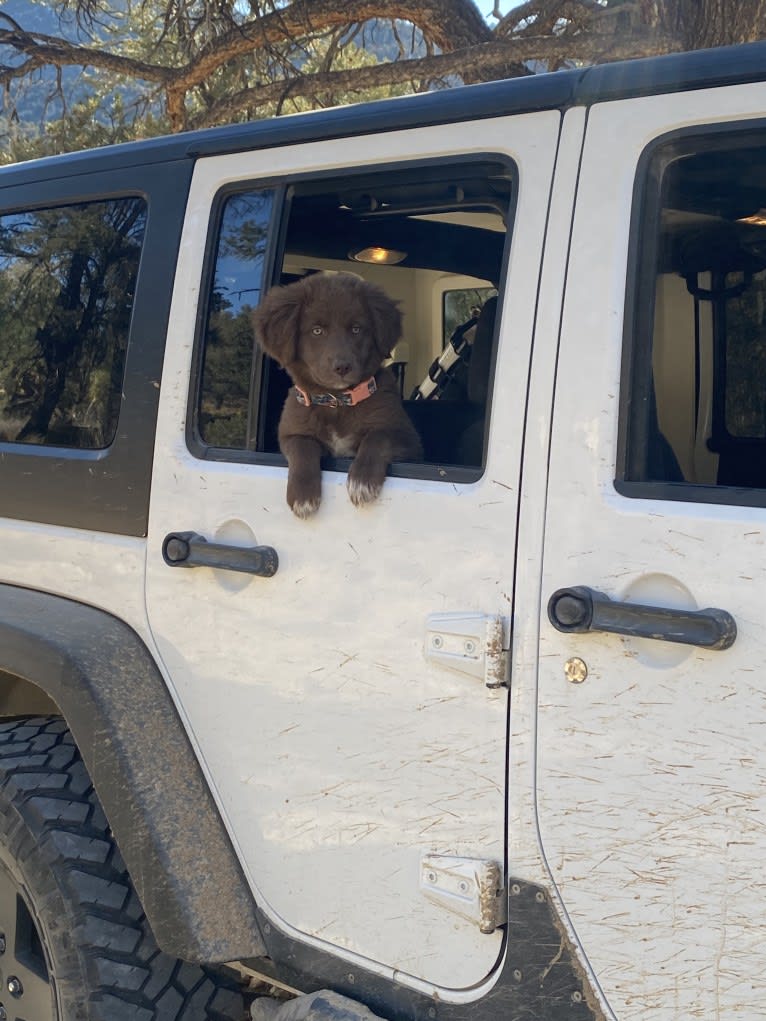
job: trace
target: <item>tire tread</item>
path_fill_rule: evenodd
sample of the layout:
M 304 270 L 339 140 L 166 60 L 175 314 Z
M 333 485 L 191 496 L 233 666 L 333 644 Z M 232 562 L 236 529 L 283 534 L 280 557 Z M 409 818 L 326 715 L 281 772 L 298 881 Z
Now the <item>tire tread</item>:
M 57 886 L 67 917 L 52 921 L 50 939 L 64 934 L 70 964 L 76 955 L 82 983 L 88 991 L 82 1011 L 83 992 L 78 993 L 67 968 L 58 983 L 60 996 L 81 998 L 72 1008 L 71 1017 L 97 1021 L 242 1021 L 245 1015 L 241 993 L 225 975 L 204 967 L 180 961 L 162 952 L 157 946 L 71 734 L 59 717 L 43 717 L 0 722 L 0 835 L 26 872 L 37 878 L 38 908 L 51 910 Z

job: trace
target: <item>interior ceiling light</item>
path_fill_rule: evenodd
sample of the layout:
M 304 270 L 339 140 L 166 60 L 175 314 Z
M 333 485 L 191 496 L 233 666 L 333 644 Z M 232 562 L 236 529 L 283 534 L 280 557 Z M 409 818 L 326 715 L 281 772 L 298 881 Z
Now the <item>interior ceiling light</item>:
M 408 256 L 406 252 L 395 250 L 385 248 L 381 246 L 371 246 L 358 250 L 352 250 L 349 254 L 349 258 L 354 261 L 363 263 L 383 265 L 395 265 L 403 261 Z
M 762 208 L 751 215 L 747 217 L 738 218 L 737 222 L 747 224 L 758 226 L 766 226 L 766 209 Z

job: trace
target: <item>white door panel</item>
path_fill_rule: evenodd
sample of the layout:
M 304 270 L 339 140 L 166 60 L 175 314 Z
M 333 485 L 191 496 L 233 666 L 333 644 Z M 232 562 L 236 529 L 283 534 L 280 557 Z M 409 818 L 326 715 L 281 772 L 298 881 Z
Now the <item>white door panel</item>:
M 482 934 L 476 924 L 448 911 L 419 891 L 421 856 L 435 853 L 505 862 L 507 693 L 428 661 L 424 654 L 427 620 L 432 613 L 510 614 L 522 423 L 541 249 L 560 117 L 551 113 L 206 159 L 195 172 L 178 270 L 160 409 L 150 520 L 147 595 L 149 618 L 161 655 L 259 904 L 283 929 L 389 972 L 393 970 L 446 989 L 463 989 L 482 981 L 495 966 L 501 946 L 501 933 Z M 360 512 L 348 502 L 344 473 L 324 472 L 322 508 L 311 522 L 295 519 L 285 503 L 286 468 L 196 460 L 184 442 L 189 372 L 203 255 L 200 241 L 216 192 L 225 181 L 271 179 L 288 171 L 317 171 L 468 153 L 508 153 L 518 163 L 520 183 L 496 373 L 503 382 L 503 398 L 493 405 L 488 465 L 481 480 L 468 486 L 390 477 L 377 504 Z M 222 542 L 271 544 L 280 556 L 279 570 L 272 579 L 252 578 L 210 569 L 169 569 L 160 555 L 165 535 L 188 530 Z
M 619 1021 L 679 1021 L 691 1018 L 752 1019 L 766 995 L 762 925 L 766 907 L 766 783 L 761 750 L 766 719 L 763 676 L 763 628 L 758 594 L 766 582 L 766 510 L 625 498 L 614 490 L 628 229 L 636 165 L 648 141 L 686 124 L 728 121 L 760 115 L 766 97 L 761 85 L 741 88 L 606 104 L 590 112 L 583 156 L 560 343 L 546 518 L 539 673 L 538 807 L 543 848 L 564 905 L 609 1004 Z M 740 630 L 734 647 L 722 653 L 608 634 L 559 634 L 546 620 L 546 603 L 555 589 L 586 585 L 619 600 L 689 608 L 719 607 L 732 613 Z M 585 663 L 588 677 L 579 684 L 567 679 L 566 665 L 574 656 Z

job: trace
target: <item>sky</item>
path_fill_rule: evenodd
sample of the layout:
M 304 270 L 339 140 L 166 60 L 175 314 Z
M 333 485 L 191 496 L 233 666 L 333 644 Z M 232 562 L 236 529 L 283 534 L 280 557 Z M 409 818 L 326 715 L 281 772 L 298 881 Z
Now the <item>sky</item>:
M 475 0 L 477 6 L 485 17 L 493 11 L 494 4 L 494 0 Z M 501 0 L 500 8 L 505 14 L 510 8 L 510 4 Z M 498 22 L 493 17 L 489 22 L 490 26 L 494 26 Z

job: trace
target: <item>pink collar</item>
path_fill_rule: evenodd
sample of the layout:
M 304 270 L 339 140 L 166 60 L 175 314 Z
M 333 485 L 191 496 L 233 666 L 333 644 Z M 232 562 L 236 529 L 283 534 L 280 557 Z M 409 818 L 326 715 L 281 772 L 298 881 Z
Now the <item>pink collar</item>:
M 354 406 L 362 402 L 377 391 L 377 386 L 374 375 L 354 387 L 344 391 L 337 395 L 330 393 L 311 394 L 295 385 L 296 398 L 301 405 L 320 405 L 333 407 L 348 406 Z

